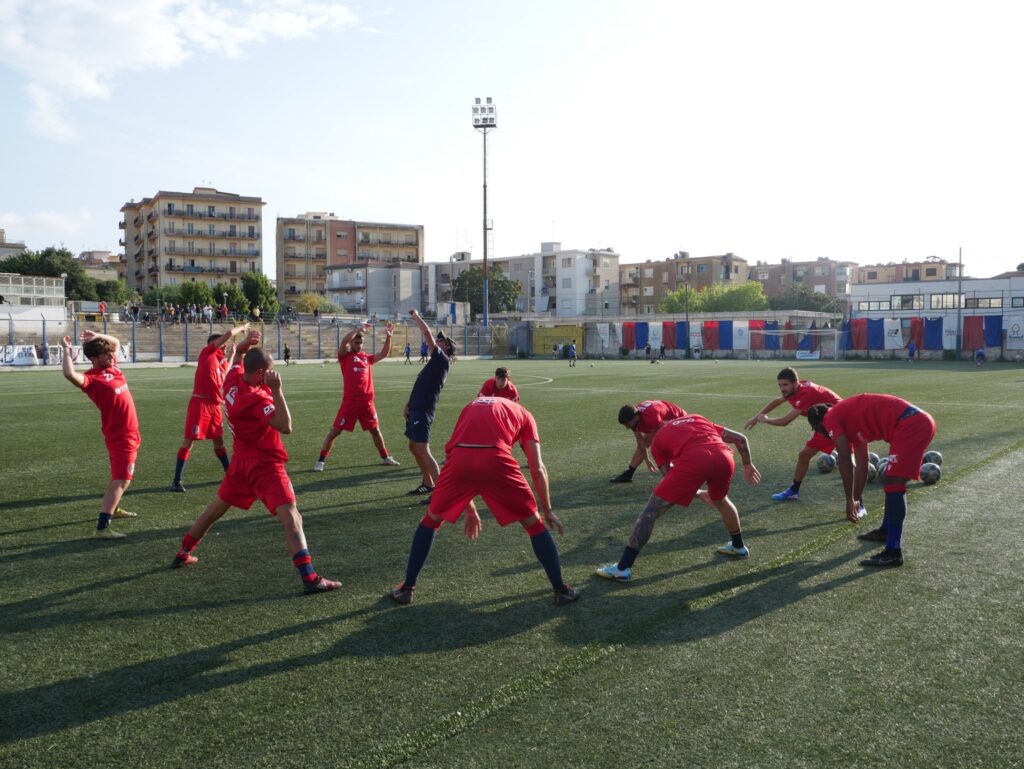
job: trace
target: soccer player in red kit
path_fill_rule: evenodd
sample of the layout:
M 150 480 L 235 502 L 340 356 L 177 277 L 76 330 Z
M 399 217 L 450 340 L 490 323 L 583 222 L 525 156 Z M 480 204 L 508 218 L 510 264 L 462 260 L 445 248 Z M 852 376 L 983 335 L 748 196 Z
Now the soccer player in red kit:
M 229 463 L 227 450 L 224 444 L 222 412 L 224 378 L 228 368 L 228 362 L 223 348 L 235 335 L 247 332 L 250 325 L 246 323 L 221 334 L 213 334 L 208 337 L 207 344 L 199 354 L 192 395 L 187 408 L 183 443 L 178 451 L 175 473 L 170 491 L 182 493 L 186 491 L 182 483 L 184 468 L 196 440 L 212 440 L 215 454 L 226 472 Z
M 625 471 L 611 480 L 612 483 L 622 483 L 631 482 L 634 474 L 642 462 L 653 472 L 658 469 L 648 456 L 648 451 L 658 429 L 666 422 L 685 416 L 686 412 L 676 404 L 666 401 L 648 400 L 634 406 L 626 405 L 619 410 L 618 419 L 619 423 L 634 433 L 636 440 L 636 448 Z
M 830 389 L 807 380 L 800 380 L 795 369 L 788 367 L 780 371 L 777 377 L 777 382 L 781 395 L 770 402 L 745 424 L 745 429 L 750 430 L 759 423 L 782 427 L 788 425 L 799 417 L 807 415 L 808 409 L 817 404 L 836 404 L 841 398 Z M 798 455 L 792 486 L 783 491 L 772 495 L 774 501 L 799 501 L 799 490 L 808 470 L 810 461 L 818 452 L 831 454 L 835 444 L 827 437 L 813 431 L 810 438 Z M 767 414 L 784 403 L 788 403 L 792 408 L 785 416 L 770 419 Z
M 324 441 L 318 459 L 313 468 L 314 472 L 322 472 L 335 440 L 344 431 L 353 432 L 358 421 L 364 431 L 369 431 L 384 465 L 399 466 L 399 462 L 388 453 L 380 429 L 374 402 L 374 390 L 371 366 L 379 361 L 387 358 L 390 352 L 394 327 L 391 321 L 385 324 L 386 339 L 379 354 L 367 354 L 362 351 L 364 333 L 371 328 L 370 322 L 364 322 L 360 327 L 348 333 L 342 338 L 337 355 L 343 378 L 343 398 L 335 420 Z
M 535 555 L 543 567 L 552 586 L 556 606 L 576 601 L 580 592 L 563 581 L 557 547 L 546 525 L 564 534 L 564 526 L 552 509 L 547 471 L 541 457 L 539 433 L 533 416 L 520 405 L 504 398 L 476 398 L 462 410 L 449 441 L 445 446 L 446 460 L 431 498 L 428 510 L 416 530 L 410 551 L 405 580 L 390 592 L 390 598 L 401 604 L 411 604 L 418 576 L 429 554 L 436 532 L 445 521 L 453 524 L 465 512 L 465 533 L 475 540 L 482 526 L 473 500 L 478 495 L 482 497 L 501 527 L 518 522 L 529 535 Z M 534 495 L 512 453 L 515 442 L 521 443 L 544 517 L 542 522 Z
M 288 456 L 280 436 L 292 431 L 291 416 L 284 396 L 280 374 L 273 370 L 273 358 L 264 350 L 255 346 L 260 341 L 260 333 L 253 331 L 239 347 L 238 353 L 243 355 L 243 363 L 234 365 L 227 374 L 224 385 L 224 394 L 228 420 L 233 434 L 233 457 L 216 496 L 183 538 L 181 547 L 172 563 L 173 567 L 187 566 L 199 561 L 192 553 L 215 522 L 233 506 L 248 510 L 258 498 L 281 523 L 293 563 L 298 570 L 306 593 L 325 592 L 339 588 L 341 583 L 320 577 L 313 567 L 292 485 L 285 468 Z
M 675 504 L 687 507 L 695 496 L 717 509 L 732 540 L 717 549 L 717 553 L 745 559 L 750 553 L 743 541 L 739 513 L 728 495 L 734 471 L 733 454 L 729 444 L 736 445 L 742 460 L 745 480 L 751 484 L 759 484 L 761 475 L 752 462 L 749 444 L 745 436 L 715 424 L 698 414 L 689 414 L 666 423 L 659 429 L 651 446 L 651 453 L 663 477 L 652 493 L 647 504 L 636 520 L 627 546 L 618 562 L 605 565 L 597 570 L 597 576 L 622 582 L 631 578 L 633 563 L 651 536 L 657 519 Z
M 120 344 L 118 339 L 86 329 L 81 336 L 83 342 L 82 351 L 92 364 L 92 368 L 84 373 L 75 372 L 70 337 L 64 336 L 61 341 L 64 377 L 81 390 L 96 404 L 101 414 L 101 426 L 108 452 L 111 470 L 111 477 L 101 503 L 101 508 L 94 537 L 100 539 L 118 539 L 126 536 L 112 529 L 109 524 L 112 518 L 131 518 L 137 515 L 120 507 L 120 502 L 132 479 L 141 438 L 135 405 L 123 373 L 116 366 Z
M 868 443 L 881 439 L 889 443 L 888 463 L 884 479 L 885 505 L 882 527 L 857 536 L 861 540 L 887 543 L 882 552 L 861 562 L 862 566 L 881 567 L 895 567 L 903 564 L 901 540 L 904 520 L 907 512 L 906 481 L 919 479 L 923 457 L 936 432 L 936 424 L 931 415 L 906 401 L 893 395 L 865 393 L 847 398 L 834 405 L 821 404 L 810 408 L 807 417 L 812 429 L 835 442 L 839 457 L 838 465 L 845 492 L 847 517 L 852 523 L 859 519 L 857 503 L 867 481 Z M 851 453 L 857 458 L 855 469 L 851 460 Z
M 520 403 L 520 397 L 516 387 L 511 381 L 510 376 L 510 370 L 506 367 L 501 367 L 496 369 L 494 377 L 487 379 L 482 385 L 477 397 L 498 397 L 507 399 L 517 403 Z

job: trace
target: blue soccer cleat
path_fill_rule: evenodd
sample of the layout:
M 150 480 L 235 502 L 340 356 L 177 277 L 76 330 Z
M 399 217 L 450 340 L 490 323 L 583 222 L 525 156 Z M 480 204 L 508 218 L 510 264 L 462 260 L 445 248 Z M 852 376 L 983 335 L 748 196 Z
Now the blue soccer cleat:
M 749 549 L 745 546 L 737 548 L 730 542 L 718 548 L 717 553 L 738 558 L 747 558 L 749 555 Z
M 795 492 L 790 489 L 785 489 L 787 490 L 772 495 L 772 499 L 775 501 L 799 501 L 799 492 Z
M 631 579 L 632 575 L 632 569 L 628 568 L 620 570 L 616 563 L 610 563 L 596 570 L 595 574 L 600 577 L 611 580 L 620 581 L 626 581 Z

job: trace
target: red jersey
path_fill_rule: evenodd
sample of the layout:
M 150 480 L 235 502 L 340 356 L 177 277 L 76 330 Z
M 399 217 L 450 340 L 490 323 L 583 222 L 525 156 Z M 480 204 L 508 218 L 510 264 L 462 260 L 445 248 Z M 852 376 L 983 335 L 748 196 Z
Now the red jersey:
M 518 441 L 521 445 L 530 440 L 539 441 L 539 435 L 534 417 L 523 406 L 503 398 L 478 398 L 464 407 L 457 421 L 451 439 L 445 444 L 445 451 L 449 452 L 458 444 L 479 447 L 495 447 L 510 453 L 513 445 Z
M 520 400 L 518 392 L 514 384 L 510 381 L 506 381 L 505 387 L 499 389 L 496 385 L 496 377 L 491 377 L 483 383 L 478 397 L 498 397 L 507 399 L 518 403 Z
M 802 416 L 806 416 L 809 409 L 813 406 L 819 404 L 833 405 L 839 402 L 842 398 L 828 388 L 815 384 L 808 380 L 800 380 L 797 384 L 797 388 L 792 395 L 784 399 L 795 409 L 799 410 Z
M 370 366 L 377 362 L 377 356 L 363 352 L 351 352 L 337 356 L 343 377 L 343 401 L 352 402 L 367 402 L 373 400 L 375 394 Z
M 101 414 L 101 428 L 104 435 L 108 440 L 119 440 L 125 437 L 137 436 L 139 432 L 138 418 L 134 402 L 123 373 L 114 366 L 102 369 L 93 368 L 83 373 L 84 381 L 82 389 L 98 408 Z
M 198 397 L 219 404 L 223 402 L 223 388 L 227 367 L 226 356 L 222 347 L 216 346 L 211 343 L 200 352 L 194 382 L 193 397 Z
M 230 369 L 226 376 L 224 387 L 224 396 L 228 422 L 234 437 L 233 446 L 233 457 L 259 458 L 286 463 L 288 457 L 279 432 L 268 424 L 275 411 L 272 394 L 266 385 L 250 385 L 243 379 L 244 367 L 239 364 Z
M 833 440 L 840 436 L 845 435 L 851 446 L 879 440 L 891 441 L 898 421 L 911 404 L 900 398 L 891 395 L 867 393 L 843 399 L 826 413 L 823 423 Z
M 641 419 L 634 432 L 646 434 L 655 432 L 666 422 L 686 416 L 686 412 L 678 406 L 670 402 L 655 400 L 649 400 L 637 404 L 635 408 Z
M 702 449 L 731 454 L 731 448 L 723 441 L 724 427 L 713 423 L 699 414 L 690 414 L 664 424 L 658 431 L 651 448 L 652 457 L 658 467 L 671 463 L 677 463 L 689 451 Z

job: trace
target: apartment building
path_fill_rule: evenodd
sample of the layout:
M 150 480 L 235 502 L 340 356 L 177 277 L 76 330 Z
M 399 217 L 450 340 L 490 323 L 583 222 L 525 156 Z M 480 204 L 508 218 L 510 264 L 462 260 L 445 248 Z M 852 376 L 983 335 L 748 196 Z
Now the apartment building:
M 747 261 L 731 253 L 715 256 L 691 257 L 688 252 L 680 252 L 661 261 L 648 260 L 642 263 L 623 264 L 619 266 L 619 276 L 622 313 L 626 315 L 645 315 L 656 314 L 667 295 L 687 285 L 693 290 L 700 290 L 714 284 L 737 285 L 748 281 Z
M 912 262 L 905 260 L 899 263 L 892 263 L 860 266 L 856 267 L 856 284 L 877 284 L 924 281 L 940 281 L 960 278 L 958 264 L 933 256 L 921 261 Z
M 7 240 L 5 229 L 0 229 L 0 259 L 10 256 L 18 254 L 26 250 L 26 244 L 23 242 L 11 241 Z
M 85 275 L 98 281 L 109 281 L 124 277 L 121 255 L 106 250 L 94 250 L 79 253 L 75 259 L 82 263 Z
M 785 258 L 781 259 L 781 263 L 775 264 L 759 261 L 750 269 L 750 279 L 758 281 L 763 285 L 765 295 L 770 298 L 781 295 L 797 285 L 805 285 L 817 293 L 822 293 L 834 298 L 848 300 L 852 284 L 856 281 L 857 263 L 837 261 L 824 256 L 811 261 L 795 261 Z
M 124 246 L 124 275 L 127 287 L 143 294 L 151 288 L 181 285 L 186 282 L 205 282 L 212 287 L 220 282 L 235 284 L 245 272 L 262 272 L 262 207 L 266 204 L 260 198 L 223 192 L 207 187 L 195 187 L 191 193 L 160 191 L 153 197 L 127 203 L 121 208 L 124 218 L 118 225 L 125 233 L 119 244 Z
M 295 217 L 277 219 L 277 259 L 278 295 L 282 302 L 289 303 L 305 292 L 326 296 L 343 290 L 341 279 L 330 280 L 330 273 L 336 268 L 354 266 L 417 266 L 423 262 L 424 230 L 422 225 L 365 222 L 343 219 L 331 213 L 309 212 Z M 356 297 L 353 293 L 338 305 L 350 308 Z

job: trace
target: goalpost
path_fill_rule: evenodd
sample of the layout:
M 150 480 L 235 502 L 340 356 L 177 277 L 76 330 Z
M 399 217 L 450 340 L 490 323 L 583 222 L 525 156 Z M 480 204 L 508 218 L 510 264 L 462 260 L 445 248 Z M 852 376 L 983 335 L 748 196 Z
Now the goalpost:
M 818 339 L 831 339 L 833 343 L 833 360 L 839 360 L 839 338 L 842 331 L 836 326 L 835 328 L 813 329 L 788 329 L 769 330 L 752 328 L 748 330 L 751 341 L 755 335 L 759 335 L 763 338 L 770 337 L 780 338 L 780 343 L 777 352 L 795 353 L 800 352 L 799 347 L 792 350 L 783 350 L 781 346 L 781 338 L 791 334 L 795 338 L 810 335 Z M 756 352 L 752 348 L 748 348 L 748 353 Z M 820 348 L 820 343 L 816 346 Z M 764 349 L 763 343 L 761 349 Z

